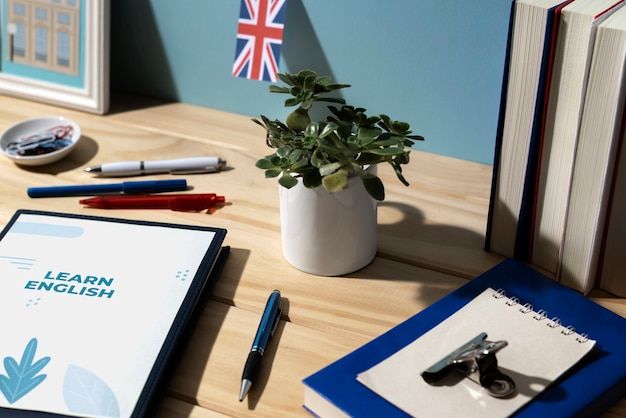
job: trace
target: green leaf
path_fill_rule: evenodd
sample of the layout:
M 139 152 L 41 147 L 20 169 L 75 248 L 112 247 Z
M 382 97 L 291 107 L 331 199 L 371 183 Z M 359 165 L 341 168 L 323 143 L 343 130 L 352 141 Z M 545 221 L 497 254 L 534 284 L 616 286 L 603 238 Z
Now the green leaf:
M 327 176 L 335 172 L 341 168 L 342 167 L 342 163 L 338 162 L 334 162 L 332 163 L 323 165 L 319 167 L 319 172 L 322 177 Z
M 303 150 L 299 149 L 292 149 L 288 156 L 288 159 L 290 163 L 294 163 L 298 161 L 302 156 L 304 152 Z
M 316 78 L 315 83 L 317 84 L 326 85 L 330 84 L 332 80 L 331 79 L 329 76 L 320 76 Z
M 260 168 L 261 169 L 266 169 L 273 168 L 274 166 L 271 162 L 271 161 L 265 158 L 261 158 L 263 159 L 259 159 L 256 163 L 256 167 Z
M 296 86 L 297 87 L 292 87 L 290 90 L 290 95 L 291 93 L 294 97 L 299 95 L 301 92 L 302 91 L 301 88 Z
M 319 98 L 315 98 L 315 101 L 329 102 L 334 103 L 345 104 L 345 100 L 340 98 L 333 98 L 317 97 Z
M 277 86 L 275 85 L 270 85 L 269 87 L 269 91 L 272 93 L 290 93 L 290 88 Z
M 367 145 L 373 141 L 382 133 L 382 129 L 375 127 L 360 127 L 357 132 L 357 138 L 362 145 Z
M 319 128 L 320 124 L 317 122 L 312 122 L 314 123 L 310 123 L 305 130 L 305 135 L 308 136 L 317 136 L 319 132 Z
M 392 130 L 397 133 L 401 134 L 406 132 L 409 130 L 410 126 L 408 123 L 404 122 L 397 121 L 392 123 Z
M 386 130 L 389 131 L 391 130 L 392 122 L 388 115 L 382 114 L 380 116 L 382 120 L 379 124 L 382 127 Z
M 310 109 L 312 105 L 313 101 L 313 99 L 306 99 L 302 101 L 301 107 L 304 109 Z
M 316 76 L 311 74 L 306 76 L 305 77 L 303 87 L 304 90 L 310 90 L 312 89 L 315 82 Z
M 307 170 L 307 171 L 303 173 L 303 178 L 302 176 L 304 186 L 308 188 L 314 188 L 320 186 L 322 183 L 322 178 L 317 170 Z
M 277 73 L 277 77 L 282 81 L 287 84 L 293 86 L 295 85 L 294 81 L 291 75 L 290 74 L 282 73 Z
M 426 139 L 422 136 L 418 135 L 406 135 L 406 137 L 411 139 L 414 140 L 424 141 Z
M 404 147 L 404 141 L 402 136 L 397 136 L 393 134 L 383 138 L 382 134 L 379 139 L 371 143 L 370 146 L 375 147 L 384 147 L 391 146 Z
M 277 155 L 281 158 L 285 158 L 289 155 L 290 149 L 286 147 L 280 147 L 276 152 Z
M 381 180 L 376 176 L 369 174 L 367 176 L 361 177 L 363 184 L 367 192 L 376 200 L 381 201 L 385 198 L 384 186 Z
M 368 117 L 365 121 L 365 125 L 373 125 L 381 121 L 381 118 L 377 116 L 371 116 L 373 117 Z
M 402 170 L 400 165 L 390 162 L 398 178 L 405 186 L 409 186 L 409 184 L 407 180 L 404 177 L 402 173 Z
M 312 70 L 308 69 L 306 69 L 298 72 L 297 75 L 298 77 L 302 77 L 303 79 L 309 76 L 313 76 L 314 78 L 317 77 L 317 73 Z
M 409 151 L 404 152 L 406 153 L 401 154 L 394 158 L 394 162 L 399 165 L 402 164 L 407 164 L 409 161 Z
M 277 177 L 283 171 L 279 168 L 272 168 L 274 169 L 269 169 L 265 171 L 265 176 L 266 178 L 270 178 Z
M 282 176 L 278 179 L 279 184 L 288 189 L 293 187 L 297 184 L 298 180 L 294 177 L 288 173 L 284 172 Z
M 349 84 L 328 84 L 327 87 L 333 90 L 334 90 L 351 87 L 351 85 Z
M 318 147 L 313 153 L 311 157 L 311 163 L 314 167 L 319 168 L 324 162 L 324 161 L 321 155 L 321 151 Z
M 322 177 L 322 183 L 325 189 L 329 192 L 336 192 L 344 189 L 347 185 L 347 180 L 348 170 L 344 169 L 341 169 L 330 175 Z
M 300 102 L 301 101 L 296 98 L 290 98 L 286 100 L 284 105 L 286 106 L 284 107 L 289 107 L 298 105 Z
M 369 149 L 365 152 L 377 155 L 386 156 L 400 155 L 400 154 L 404 153 L 404 148 L 389 147 L 391 148 L 373 149 Z
M 268 128 L 262 123 L 262 122 L 257 119 L 254 118 L 250 120 L 254 121 L 253 122 L 261 126 L 266 129 Z
M 323 138 L 334 132 L 338 129 L 339 129 L 339 125 L 335 123 L 331 122 L 326 125 L 318 137 Z
M 308 159 L 306 158 L 302 158 L 302 159 L 298 161 L 291 166 L 291 170 L 295 171 L 300 170 L 308 166 Z
M 384 158 L 378 155 L 370 154 L 369 154 L 363 151 L 355 161 L 359 164 L 363 166 L 368 165 L 380 163 L 383 159 Z

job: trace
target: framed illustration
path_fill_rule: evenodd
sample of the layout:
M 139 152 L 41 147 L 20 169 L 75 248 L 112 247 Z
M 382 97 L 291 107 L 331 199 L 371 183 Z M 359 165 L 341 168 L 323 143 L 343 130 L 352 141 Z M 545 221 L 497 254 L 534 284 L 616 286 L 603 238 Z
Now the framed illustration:
M 109 99 L 109 21 L 110 5 L 109 0 L 0 0 L 0 93 L 46 102 L 101 114 L 107 112 Z

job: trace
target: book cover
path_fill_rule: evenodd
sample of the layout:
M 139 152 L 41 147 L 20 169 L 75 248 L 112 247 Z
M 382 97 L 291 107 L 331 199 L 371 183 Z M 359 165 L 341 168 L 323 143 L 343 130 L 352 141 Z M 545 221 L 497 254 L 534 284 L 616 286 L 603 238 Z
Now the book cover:
M 3 416 L 144 417 L 165 368 L 204 289 L 209 275 L 216 262 L 225 231 L 220 229 L 19 210 L 0 236 L 0 274 L 3 279 L 0 295 L 0 334 L 3 338 L 0 356 L 4 360 L 0 372 L 0 410 Z

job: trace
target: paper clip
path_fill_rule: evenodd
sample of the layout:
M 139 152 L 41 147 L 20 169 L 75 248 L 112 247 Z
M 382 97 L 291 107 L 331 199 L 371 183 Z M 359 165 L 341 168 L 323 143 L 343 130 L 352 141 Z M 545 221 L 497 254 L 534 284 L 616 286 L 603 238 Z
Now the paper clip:
M 435 385 L 439 383 L 452 372 L 460 372 L 473 381 L 480 384 L 491 396 L 499 398 L 509 397 L 516 392 L 514 381 L 498 369 L 497 360 L 495 354 L 509 344 L 505 341 L 488 341 L 486 332 L 482 332 L 471 340 L 440 360 L 423 372 L 421 376 L 428 384 Z

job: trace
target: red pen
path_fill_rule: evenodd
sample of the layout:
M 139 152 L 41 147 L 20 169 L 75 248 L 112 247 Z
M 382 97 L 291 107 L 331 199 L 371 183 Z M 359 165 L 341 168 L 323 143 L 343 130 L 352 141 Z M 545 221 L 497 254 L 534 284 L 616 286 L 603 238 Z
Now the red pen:
M 176 211 L 199 211 L 204 210 L 225 202 L 225 197 L 212 194 L 180 194 L 158 195 L 122 195 L 100 196 L 81 200 L 78 202 L 92 208 L 109 209 L 168 209 Z

